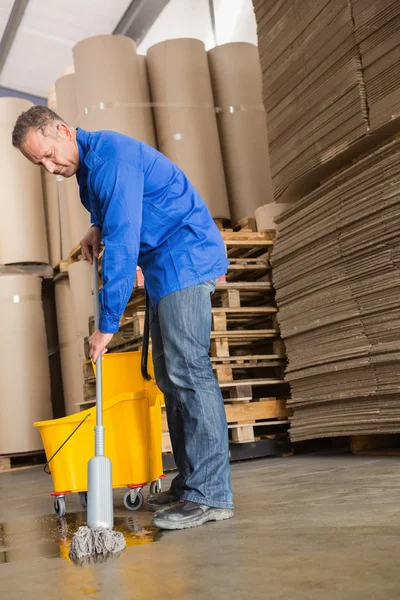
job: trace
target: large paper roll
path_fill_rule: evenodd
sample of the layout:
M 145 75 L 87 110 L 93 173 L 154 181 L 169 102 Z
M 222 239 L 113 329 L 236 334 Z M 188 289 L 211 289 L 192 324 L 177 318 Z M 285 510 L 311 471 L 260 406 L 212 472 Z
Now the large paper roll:
M 256 219 L 257 229 L 259 231 L 271 230 L 276 229 L 275 218 L 281 214 L 285 210 L 289 208 L 292 204 L 285 203 L 271 202 L 256 209 L 254 214 Z
M 53 83 L 51 84 L 50 84 L 48 88 L 47 99 L 47 107 L 54 111 L 57 112 L 57 104 L 56 95 L 55 84 Z
M 60 176 L 56 176 L 57 178 L 58 201 L 60 222 L 61 238 L 61 256 L 62 260 L 67 260 L 73 246 L 71 240 L 71 236 L 69 223 L 68 204 L 68 187 L 66 184 L 67 180 Z
M 59 207 L 57 177 L 42 170 L 42 176 L 44 195 L 44 204 L 45 208 L 46 224 L 48 244 L 50 263 L 53 267 L 57 265 L 61 259 L 61 233 Z
M 52 418 L 49 369 L 45 325 L 41 294 L 41 281 L 38 277 L 26 275 L 5 275 L 0 277 L 0 305 L 1 309 L 0 330 L 0 454 L 9 454 L 34 451 L 43 448 L 38 430 L 33 427 L 33 422 Z
M 209 208 L 213 217 L 229 218 L 229 210 L 223 166 L 206 51 L 203 43 L 195 39 L 176 39 L 159 43 L 148 50 L 147 58 L 152 98 L 155 103 L 154 109 L 159 149 L 179 167 L 183 170 L 191 182 L 197 189 Z
M 262 95 L 262 76 L 257 47 L 253 44 L 238 42 L 218 46 L 207 52 L 208 56 L 215 103 L 217 107 L 217 118 L 226 177 L 231 216 L 234 224 L 244 217 L 253 216 L 255 208 L 274 200 L 269 160 L 266 119 Z
M 67 250 L 68 253 L 76 246 L 80 243 L 90 226 L 90 214 L 81 203 L 77 181 L 75 176 L 69 178 L 65 178 L 60 184 L 63 188 L 62 194 L 65 193 L 67 207 L 69 231 L 69 242 L 70 246 Z M 55 84 L 56 91 L 58 115 L 74 128 L 77 124 L 78 110 L 76 98 L 75 74 L 68 74 L 58 79 Z
M 43 168 L 42 173 L 42 186 L 44 194 L 44 205 L 49 257 L 50 263 L 54 268 L 61 260 L 61 229 L 59 207 L 58 191 L 57 176 L 48 174 Z M 48 89 L 48 100 L 47 104 L 49 108 L 57 112 L 55 84 L 51 84 Z
M 135 43 L 127 37 L 115 35 L 98 35 L 78 42 L 73 49 L 79 119 L 78 123 L 82 128 L 92 131 L 107 129 L 125 134 L 155 146 L 155 136 L 153 123 L 152 110 L 148 103 L 148 94 L 143 79 L 143 60 L 137 57 Z
M 83 390 L 84 383 L 83 372 L 83 348 L 80 346 L 78 336 L 72 297 L 69 281 L 67 277 L 57 280 L 55 287 L 55 291 L 60 352 L 63 382 L 65 410 L 67 415 L 75 413 L 79 411 L 79 404 L 83 402 L 84 395 Z
M 77 262 L 73 263 L 68 266 L 68 270 L 73 307 L 74 311 L 78 337 L 82 340 L 89 335 L 89 329 L 88 325 L 89 319 L 94 313 L 92 287 L 92 267 L 87 260 L 82 260 Z
M 47 263 L 49 261 L 46 231 L 42 183 L 40 169 L 31 163 L 15 148 L 11 144 L 11 137 L 15 122 L 20 114 L 30 108 L 32 104 L 24 99 L 0 97 L 0 152 L 1 156 L 0 173 L 1 186 L 0 205 L 0 264 L 27 262 Z

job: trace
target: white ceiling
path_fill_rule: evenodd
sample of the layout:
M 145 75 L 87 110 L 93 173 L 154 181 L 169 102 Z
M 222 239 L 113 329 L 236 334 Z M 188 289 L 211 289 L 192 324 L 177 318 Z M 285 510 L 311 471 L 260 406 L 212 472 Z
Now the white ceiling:
M 132 0 L 30 0 L 0 76 L 0 85 L 37 96 L 46 97 L 48 86 L 62 74 L 63 69 L 72 63 L 72 47 L 81 39 L 99 34 L 112 33 Z M 13 5 L 13 0 L 0 0 L 0 38 L 3 32 Z

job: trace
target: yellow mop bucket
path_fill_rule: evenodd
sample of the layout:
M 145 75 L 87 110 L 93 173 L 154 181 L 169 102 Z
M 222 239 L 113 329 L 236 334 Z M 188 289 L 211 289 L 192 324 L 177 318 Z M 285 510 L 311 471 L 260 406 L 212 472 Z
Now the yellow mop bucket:
M 163 403 L 163 396 L 153 378 L 148 381 L 141 376 L 141 352 L 128 352 L 105 355 L 103 362 L 103 388 L 105 439 L 105 455 L 112 460 L 112 472 L 113 488 L 129 487 L 124 499 L 125 506 L 131 510 L 137 510 L 143 503 L 142 489 L 147 483 L 151 483 L 151 494 L 161 490 L 160 478 L 163 477 L 161 407 Z M 72 492 L 79 492 L 82 506 L 86 507 L 87 478 L 87 463 L 94 454 L 93 429 L 96 421 L 96 407 L 84 411 L 59 419 L 35 423 L 34 425 L 39 428 L 54 484 L 55 510 L 59 516 L 65 515 L 65 494 Z

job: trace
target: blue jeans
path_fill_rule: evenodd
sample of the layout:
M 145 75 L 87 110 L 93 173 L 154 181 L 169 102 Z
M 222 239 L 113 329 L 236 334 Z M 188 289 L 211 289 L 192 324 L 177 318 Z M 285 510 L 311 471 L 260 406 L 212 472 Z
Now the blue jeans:
M 175 462 L 179 471 L 170 488 L 177 497 L 210 506 L 224 508 L 233 508 L 233 499 L 230 482 L 229 450 L 227 424 L 222 395 L 213 371 L 209 355 L 211 320 L 211 294 L 215 291 L 216 280 L 176 291 L 162 298 L 155 312 L 152 308 L 150 316 L 153 359 L 157 384 L 164 393 L 169 429 Z

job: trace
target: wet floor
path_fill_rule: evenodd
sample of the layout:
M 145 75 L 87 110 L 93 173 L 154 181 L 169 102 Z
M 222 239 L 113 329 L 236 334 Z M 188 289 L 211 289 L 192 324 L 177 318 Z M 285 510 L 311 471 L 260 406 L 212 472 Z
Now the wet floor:
M 52 514 L 51 479 L 38 469 L 0 474 L 0 586 L 0 600 L 78 600 L 85 599 L 106 600 L 161 599 L 186 600 L 285 600 L 289 598 L 296 600 L 397 600 L 400 596 L 400 573 L 398 565 L 398 549 L 400 545 L 400 482 L 397 458 L 373 458 L 339 455 L 335 456 L 309 456 L 255 461 L 233 465 L 232 477 L 236 509 L 235 518 L 221 523 L 210 523 L 196 529 L 160 533 L 151 529 L 152 514 L 142 510 L 128 513 L 123 504 L 123 489 L 114 493 L 115 523 L 127 538 L 128 546 L 121 556 L 105 561 L 77 566 L 68 561 L 68 546 L 73 533 L 86 520 L 77 495 L 68 496 L 67 515 L 62 521 Z
M 73 536 L 79 527 L 86 524 L 86 512 L 76 512 L 60 518 L 55 515 L 46 515 L 34 518 L 24 518 L 0 524 L 0 564 L 29 560 L 37 558 L 62 558 L 70 562 L 69 547 Z M 150 526 L 142 526 L 133 515 L 127 514 L 125 517 L 115 517 L 114 529 L 123 533 L 128 548 L 133 546 L 147 544 L 159 540 L 162 533 L 157 529 Z M 87 562 L 104 562 L 109 557 L 99 556 L 78 562 L 80 567 Z

